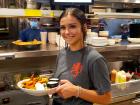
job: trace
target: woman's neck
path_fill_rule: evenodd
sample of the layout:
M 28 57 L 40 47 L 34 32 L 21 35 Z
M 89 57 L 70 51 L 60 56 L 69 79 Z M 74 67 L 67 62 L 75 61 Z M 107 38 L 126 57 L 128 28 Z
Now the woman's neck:
M 84 42 L 83 44 L 77 45 L 70 45 L 69 47 L 71 51 L 76 51 L 81 49 L 84 48 Z

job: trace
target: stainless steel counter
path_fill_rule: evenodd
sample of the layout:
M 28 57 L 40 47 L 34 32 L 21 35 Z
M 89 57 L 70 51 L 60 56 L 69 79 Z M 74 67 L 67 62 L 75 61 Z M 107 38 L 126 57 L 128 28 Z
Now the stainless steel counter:
M 136 94 L 140 94 L 140 87 L 139 89 L 140 85 L 140 80 L 138 79 L 139 80 L 134 80 L 124 83 L 120 83 L 112 84 L 112 101 L 113 99 L 112 103 L 118 102 L 131 99 L 136 97 Z
M 59 51 L 59 47 L 58 47 L 55 45 L 51 45 L 47 44 L 49 45 L 42 45 L 41 44 L 40 49 L 34 50 L 19 50 L 14 47 L 6 48 L 1 48 L 0 53 L 0 57 L 1 61 L 2 59 L 11 58 L 22 58 L 37 57 L 48 56 L 52 56 L 57 55 L 58 51 Z
M 24 51 L 26 50 L 21 51 L 20 49 L 20 51 L 13 47 L 14 48 L 6 48 L 0 49 L 0 59 L 11 58 L 19 58 L 34 57 L 48 56 L 52 56 L 57 55 L 58 52 L 60 48 L 58 46 L 50 44 L 45 45 L 47 46 L 41 46 L 41 48 L 37 50 L 32 50 Z M 99 47 L 95 47 L 95 49 L 98 49 L 96 50 L 104 54 L 106 52 L 116 52 L 120 51 L 118 52 L 126 51 L 128 52 L 137 50 L 138 53 L 140 50 L 140 44 L 131 44 L 129 45 L 119 45 L 109 46 Z M 137 54 L 140 55 L 140 53 Z
M 49 45 L 49 44 L 45 46 L 41 46 L 40 49 L 36 50 L 26 51 L 18 51 L 14 52 L 15 56 L 15 58 L 29 57 L 34 57 L 47 56 L 52 56 L 57 55 L 59 50 L 61 49 L 55 45 Z
M 129 45 L 120 45 L 120 44 L 117 44 L 113 46 L 95 47 L 99 52 L 106 52 L 106 51 L 123 51 L 123 50 L 138 50 L 139 49 L 140 50 L 140 44 L 129 44 Z M 94 47 L 94 46 L 93 47 Z

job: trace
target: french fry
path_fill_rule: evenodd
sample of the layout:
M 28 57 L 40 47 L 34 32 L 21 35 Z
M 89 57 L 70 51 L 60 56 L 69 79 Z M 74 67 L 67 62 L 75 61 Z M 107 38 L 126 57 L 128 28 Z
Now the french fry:
M 35 90 L 35 85 L 37 82 L 41 83 L 41 84 L 49 82 L 48 81 L 48 77 L 34 77 L 34 75 L 32 75 L 29 80 L 22 83 L 23 86 L 21 87 L 24 88 Z

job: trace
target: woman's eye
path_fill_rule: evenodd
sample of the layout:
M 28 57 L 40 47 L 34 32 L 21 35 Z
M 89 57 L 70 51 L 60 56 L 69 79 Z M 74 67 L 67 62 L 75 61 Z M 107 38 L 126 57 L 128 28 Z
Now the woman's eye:
M 60 26 L 60 30 L 73 29 L 77 28 L 76 27 L 76 25 L 69 25 L 67 26 Z
M 70 25 L 69 28 L 76 28 L 76 26 L 74 25 Z
M 60 26 L 60 30 L 64 30 L 66 28 L 62 26 L 61 28 Z

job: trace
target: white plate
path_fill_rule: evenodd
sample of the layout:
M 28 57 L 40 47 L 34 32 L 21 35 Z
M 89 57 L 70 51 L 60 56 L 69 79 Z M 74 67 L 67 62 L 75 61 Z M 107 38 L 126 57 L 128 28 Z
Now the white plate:
M 128 40 L 132 43 L 140 43 L 140 38 L 128 38 Z
M 98 47 L 108 46 L 107 45 L 109 44 L 107 43 L 92 43 L 91 45 Z
M 29 81 L 29 79 L 25 79 L 20 81 L 17 83 L 17 86 L 23 91 L 31 95 L 36 96 L 43 96 L 48 94 L 48 89 L 44 90 L 33 90 L 25 88 L 22 88 L 23 84 L 22 83 L 26 81 Z

